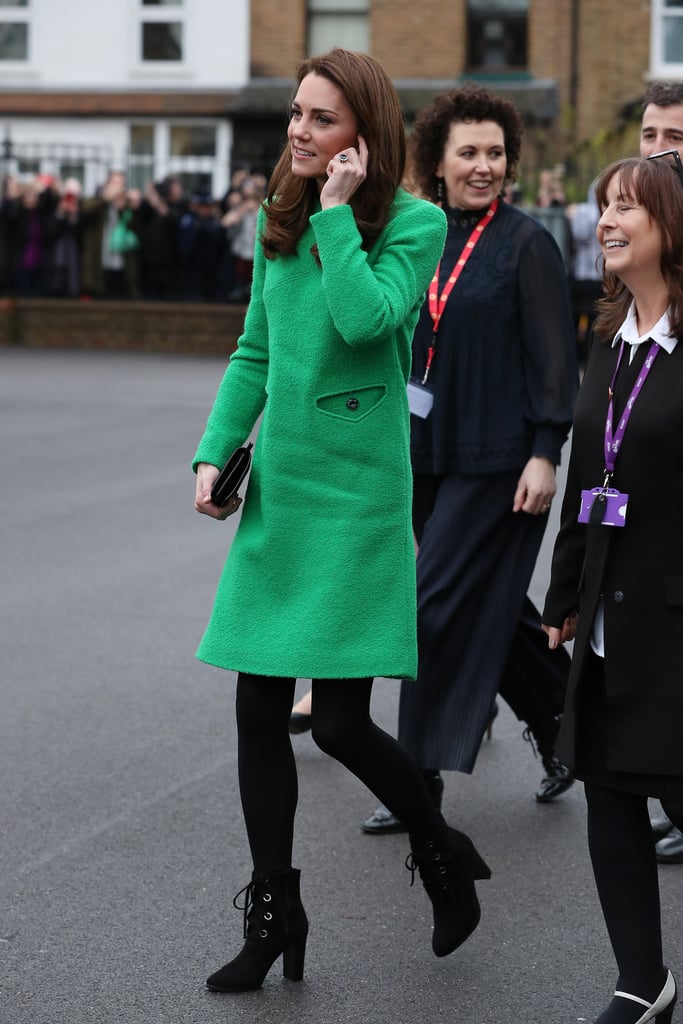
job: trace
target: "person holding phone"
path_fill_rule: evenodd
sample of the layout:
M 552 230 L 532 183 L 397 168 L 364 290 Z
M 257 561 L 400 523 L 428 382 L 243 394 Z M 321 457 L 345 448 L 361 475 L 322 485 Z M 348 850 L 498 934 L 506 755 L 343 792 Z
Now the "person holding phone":
M 683 258 L 683 183 L 667 153 L 652 159 L 625 159 L 609 166 L 598 179 L 596 195 L 601 214 L 597 230 L 604 263 L 604 297 L 600 302 L 594 330 L 602 343 L 593 344 L 575 411 L 570 463 L 543 618 L 551 650 L 574 638 L 574 650 L 558 752 L 585 784 L 588 842 L 597 889 L 619 972 L 614 997 L 596 1024 L 670 1024 L 677 993 L 673 974 L 664 966 L 656 856 L 648 811 L 648 797 L 658 797 L 673 824 L 683 827 L 683 746 L 679 740 L 683 709 L 683 466 L 680 447 L 683 434 L 683 291 L 680 269 Z
M 251 297 L 243 333 L 223 379 L 195 457 L 197 511 L 218 520 L 238 507 L 219 508 L 211 501 L 211 489 L 223 463 L 263 416 L 238 530 L 221 577 L 211 619 L 197 653 L 201 660 L 238 673 L 236 696 L 239 786 L 253 864 L 252 880 L 246 888 L 246 940 L 240 953 L 206 981 L 212 991 L 231 992 L 257 988 L 280 955 L 286 978 L 302 978 L 308 925 L 300 894 L 300 872 L 291 866 L 298 776 L 287 726 L 297 676 L 313 679 L 312 735 L 320 747 L 343 763 L 410 826 L 411 867 L 420 873 L 434 912 L 433 950 L 439 957 L 455 950 L 478 925 L 480 910 L 474 882 L 491 874 L 467 836 L 447 826 L 411 757 L 369 718 L 373 676 L 414 677 L 417 662 L 414 554 L 410 518 L 411 486 L 407 387 L 412 333 L 424 295 L 442 250 L 446 227 L 443 212 L 400 188 L 407 151 L 399 96 L 382 66 L 369 56 L 337 48 L 302 63 L 289 113 L 288 141 L 269 183 L 267 201 L 260 210 Z

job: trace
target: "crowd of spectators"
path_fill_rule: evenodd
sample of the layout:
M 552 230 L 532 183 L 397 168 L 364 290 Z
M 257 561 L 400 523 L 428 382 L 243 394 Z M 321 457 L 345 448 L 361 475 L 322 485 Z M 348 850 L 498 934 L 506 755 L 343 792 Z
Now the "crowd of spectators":
M 124 173 L 114 170 L 94 196 L 84 198 L 80 182 L 73 177 L 60 182 L 45 174 L 24 183 L 6 176 L 0 206 L 0 294 L 22 297 L 50 297 L 164 300 L 207 302 L 245 302 L 249 299 L 258 209 L 265 196 L 266 177 L 243 170 L 234 172 L 229 189 L 220 201 L 201 193 L 187 195 L 178 177 L 168 176 L 158 183 L 149 182 L 143 190 L 128 187 Z

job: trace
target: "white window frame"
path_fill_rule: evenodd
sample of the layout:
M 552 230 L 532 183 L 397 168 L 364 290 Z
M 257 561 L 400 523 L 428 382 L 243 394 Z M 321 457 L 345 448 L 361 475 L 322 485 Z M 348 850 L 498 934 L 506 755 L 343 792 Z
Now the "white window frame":
M 17 60 L 0 60 L 0 71 L 26 69 L 32 67 L 33 55 L 33 48 L 34 27 L 33 16 L 34 12 L 33 5 L 33 0 L 29 0 L 27 6 L 6 6 L 0 7 L 0 23 L 19 23 L 27 25 L 27 55 L 25 59 Z
M 664 40 L 664 24 L 666 18 L 683 18 L 683 6 L 676 8 L 666 6 L 665 0 L 652 0 L 651 9 L 650 54 L 650 77 L 666 79 L 683 79 L 683 52 L 681 56 L 681 60 L 677 62 L 669 62 L 665 61 Z
M 228 172 L 232 133 L 231 128 L 225 120 L 211 118 L 191 119 L 179 117 L 174 117 L 153 122 L 153 155 L 149 157 L 133 159 L 134 163 L 143 164 L 149 160 L 153 168 L 152 180 L 157 181 L 169 174 L 177 174 L 194 171 L 211 174 L 214 198 L 219 198 L 227 190 L 229 177 Z M 216 152 L 214 157 L 176 156 L 171 155 L 171 127 L 186 126 L 191 127 L 200 125 L 215 129 Z M 150 120 L 129 121 L 129 128 L 134 124 L 150 125 Z
M 188 66 L 188 45 L 189 21 L 188 12 L 189 0 L 182 0 L 182 4 L 165 7 L 160 5 L 145 6 L 142 0 L 133 0 L 135 6 L 136 16 L 134 20 L 135 28 L 134 57 L 133 63 L 137 70 L 150 70 L 156 73 L 164 73 L 172 75 L 178 71 L 185 72 Z M 143 36 L 143 23 L 163 23 L 176 22 L 182 25 L 182 54 L 180 61 L 160 60 L 148 60 L 143 58 L 142 48 Z
M 308 54 L 314 53 L 311 45 L 313 34 L 312 27 L 315 21 L 322 23 L 327 20 L 331 25 L 336 20 L 343 22 L 345 18 L 364 18 L 367 36 L 365 44 L 353 48 L 369 52 L 371 47 L 370 28 L 370 0 L 307 0 L 306 10 L 307 18 L 307 37 L 306 44 Z M 321 51 L 316 48 L 316 53 Z

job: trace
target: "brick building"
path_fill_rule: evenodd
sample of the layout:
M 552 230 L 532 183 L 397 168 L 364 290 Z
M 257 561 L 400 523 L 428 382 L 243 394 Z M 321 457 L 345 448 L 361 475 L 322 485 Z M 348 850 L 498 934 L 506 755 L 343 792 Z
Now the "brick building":
M 248 92 L 252 114 L 261 122 L 261 145 L 277 149 L 276 139 L 283 126 L 276 113 L 286 101 L 293 68 L 307 52 L 319 52 L 336 43 L 370 51 L 384 63 L 397 84 L 408 118 L 438 90 L 468 79 L 480 80 L 517 103 L 524 113 L 527 126 L 526 161 L 538 167 L 553 156 L 561 158 L 569 147 L 618 126 L 625 111 L 636 110 L 648 79 L 683 77 L 683 64 L 676 64 L 677 54 L 665 48 L 680 23 L 681 58 L 683 62 L 683 22 L 660 0 L 648 6 L 640 0 L 449 0 L 251 0 L 251 77 Z M 249 155 L 250 141 L 259 131 L 253 122 L 241 135 L 236 131 L 236 145 Z
M 64 18 L 64 5 L 36 0 L 0 0 L 0 136 L 0 171 L 28 175 L 37 171 L 80 176 L 88 192 L 102 180 L 105 164 L 124 166 L 133 185 L 172 171 L 190 188 L 222 193 L 234 165 L 244 162 L 268 172 L 285 137 L 285 112 L 297 63 L 309 52 L 321 52 L 335 44 L 368 51 L 382 60 L 397 84 L 408 119 L 437 91 L 467 79 L 480 79 L 519 104 L 528 125 L 523 159 L 531 169 L 543 166 L 599 133 L 613 131 L 628 109 L 636 111 L 648 78 L 683 78 L 683 4 L 664 0 L 392 0 L 123 0 L 68 0 L 69 18 Z

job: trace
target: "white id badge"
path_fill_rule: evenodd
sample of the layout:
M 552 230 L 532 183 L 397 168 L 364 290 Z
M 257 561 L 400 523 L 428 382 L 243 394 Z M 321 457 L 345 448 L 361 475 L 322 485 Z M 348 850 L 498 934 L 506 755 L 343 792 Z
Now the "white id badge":
M 410 413 L 424 419 L 428 417 L 433 407 L 434 397 L 432 392 L 417 379 L 411 378 L 407 386 L 407 390 Z

